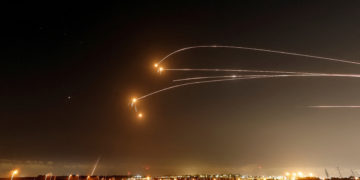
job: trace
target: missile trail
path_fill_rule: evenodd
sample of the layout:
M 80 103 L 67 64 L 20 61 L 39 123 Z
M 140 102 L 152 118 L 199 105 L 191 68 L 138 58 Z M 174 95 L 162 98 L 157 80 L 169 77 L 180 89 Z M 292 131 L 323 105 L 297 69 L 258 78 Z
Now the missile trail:
M 136 99 L 139 100 L 140 100 L 155 94 L 172 89 L 180 87 L 192 85 L 199 84 L 209 83 L 218 82 L 227 81 L 243 79 L 251 79 L 249 78 L 230 78 L 232 79 L 227 78 L 225 79 L 212 80 L 202 81 L 192 82 L 181 84 L 175 85 L 165 88 L 155 91 L 145 95 L 138 98 Z
M 224 76 L 208 76 L 198 77 L 194 77 L 178 79 L 173 80 L 173 82 L 189 81 L 196 80 L 213 79 L 222 79 L 239 78 L 253 78 L 253 77 L 257 78 L 264 77 L 264 78 L 269 77 L 277 77 L 281 75 L 226 75 Z
M 318 106 L 307 106 L 310 108 L 360 108 L 360 106 L 355 105 L 354 107 L 354 105 L 350 106 L 336 106 L 324 105 L 320 105 Z
M 282 71 L 260 70 L 236 69 L 212 69 L 206 68 L 196 69 L 192 68 L 170 69 L 166 69 L 159 65 L 170 57 L 178 53 L 194 49 L 207 48 L 214 48 L 235 49 L 278 54 L 295 56 L 309 58 L 317 60 L 323 60 L 342 63 L 360 65 L 360 62 L 344 59 L 332 58 L 299 53 L 284 51 L 257 48 L 238 46 L 214 45 L 202 45 L 198 46 L 192 46 L 179 49 L 172 52 L 164 57 L 154 65 L 157 70 L 160 74 L 164 71 L 181 71 L 204 72 L 227 72 L 238 73 L 240 74 L 229 75 L 225 75 L 193 77 L 178 79 L 173 80 L 173 82 L 183 82 L 182 84 L 178 84 L 174 85 L 155 91 L 149 93 L 138 98 L 134 98 L 130 105 L 136 109 L 135 104 L 136 100 L 140 100 L 159 93 L 173 89 L 186 86 L 201 84 L 221 82 L 239 80 L 256 79 L 269 78 L 292 77 L 333 77 L 360 78 L 360 74 L 346 74 L 324 73 L 299 72 L 289 71 Z M 353 108 L 360 108 L 360 106 L 308 106 L 311 108 L 338 108 L 342 107 Z M 92 174 L 95 171 L 99 158 L 93 169 Z M 252 73 L 254 74 L 241 74 L 239 73 Z
M 195 77 L 188 78 L 176 79 L 172 81 L 174 82 L 189 81 L 196 80 L 211 79 L 229 78 L 234 78 L 243 77 L 243 75 L 229 75 L 225 76 L 211 76 Z
M 91 173 L 91 175 L 92 177 L 96 169 L 101 158 L 101 156 L 99 156 L 95 164 Z
M 169 57 L 178 53 L 192 49 L 207 48 L 217 48 L 236 49 L 240 49 L 245 50 L 256 51 L 272 53 L 287 55 L 288 55 L 311 58 L 315 59 L 319 59 L 323 60 L 332 61 L 350 64 L 355 64 L 360 65 L 360 62 L 357 62 L 344 59 L 331 58 L 319 56 L 310 55 L 297 53 L 291 52 L 274 50 L 266 49 L 255 48 L 249 47 L 235 46 L 215 45 L 202 45 L 200 46 L 192 46 L 179 49 L 170 53 L 160 60 L 157 64 L 159 64 L 168 59 Z
M 286 74 L 303 73 L 310 73 L 308 72 L 303 72 L 285 71 L 279 71 L 261 70 L 257 70 L 239 69 L 201 69 L 187 68 L 184 68 L 180 69 L 162 69 L 165 71 L 190 71 L 207 72 L 245 72 L 262 73 L 282 73 Z
M 229 81 L 239 80 L 248 79 L 270 78 L 285 77 L 347 77 L 360 78 L 360 74 L 284 74 L 286 75 L 280 74 L 282 75 L 244 75 L 237 78 L 232 77 L 234 76 L 229 76 L 232 78 L 224 78 L 212 80 L 199 81 L 191 82 L 175 85 L 165 88 L 158 90 L 137 98 L 137 100 L 140 100 L 158 93 L 172 89 L 181 87 L 186 86 L 200 84 L 211 83 Z M 181 80 L 185 80 L 183 79 L 178 79 L 177 81 Z M 196 77 L 194 78 L 198 78 L 200 77 Z M 205 77 L 208 78 L 210 77 Z
M 236 75 L 218 76 L 210 76 L 196 77 L 177 79 L 173 80 L 173 82 L 187 81 L 198 80 L 208 79 L 227 78 L 246 78 L 251 77 L 249 78 L 256 77 L 261 78 L 261 77 L 265 78 L 270 77 L 345 77 L 356 78 L 360 78 L 360 74 L 336 74 L 318 73 L 298 73 L 294 74 L 286 74 L 268 75 Z
M 222 79 L 239 78 L 259 78 L 264 77 L 262 78 L 273 77 L 281 77 L 281 75 L 228 75 L 224 76 L 208 76 L 198 77 L 194 77 L 178 79 L 173 80 L 173 82 L 189 81 L 196 80 L 213 79 Z M 284 75 L 284 76 L 288 77 L 285 75 Z M 304 74 L 303 76 L 305 76 Z
M 191 82 L 175 85 L 165 88 L 155 91 L 145 95 L 138 98 L 136 99 L 139 100 L 140 100 L 158 93 L 172 89 L 181 87 L 186 86 L 199 84 L 212 83 L 218 82 L 231 81 L 236 80 L 249 79 L 262 78 L 266 78 L 277 77 L 281 75 L 267 75 L 259 77 L 255 75 L 255 77 L 246 77 L 232 78 L 228 78 L 212 80 L 201 81 Z

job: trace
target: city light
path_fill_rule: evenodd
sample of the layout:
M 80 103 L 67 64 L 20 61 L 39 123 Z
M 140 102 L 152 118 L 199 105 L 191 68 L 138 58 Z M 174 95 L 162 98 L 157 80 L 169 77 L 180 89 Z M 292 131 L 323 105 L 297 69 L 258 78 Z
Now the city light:
M 163 67 L 160 67 L 159 70 L 159 72 L 162 72 L 164 70 Z
M 54 173 L 50 172 L 46 174 L 45 175 L 45 180 L 47 180 L 47 177 L 50 177 L 50 180 L 52 179 L 53 175 L 53 174 Z M 55 175 L 55 177 L 56 177 L 56 176 Z
M 299 171 L 300 172 L 292 172 L 294 173 L 287 172 L 283 173 L 287 176 L 259 176 L 243 175 L 243 176 L 231 174 L 205 175 L 199 174 L 201 175 L 189 176 L 191 175 L 183 176 L 157 176 L 153 177 L 149 175 L 144 176 L 140 175 L 128 176 L 128 178 L 121 178 L 121 180 L 207 180 L 205 179 L 212 180 L 252 180 L 256 179 L 261 180 L 287 180 L 312 179 L 316 180 L 317 178 L 323 180 L 325 179 L 322 177 L 317 177 L 312 174 L 314 173 L 307 173 L 309 172 L 304 173 Z M 84 180 L 117 180 L 114 176 L 107 177 L 103 177 L 87 175 L 88 176 L 80 176 Z M 68 176 L 64 176 L 64 178 L 59 178 L 61 179 L 69 180 L 74 179 L 76 175 L 69 174 Z M 56 176 L 53 176 L 50 172 L 44 176 L 50 178 L 49 180 L 56 180 Z M 10 172 L 13 178 L 19 172 L 14 170 Z M 354 179 L 359 179 L 358 177 L 354 177 Z M 36 180 L 44 180 L 43 178 Z
M 155 62 L 154 67 L 157 68 L 158 66 L 157 62 L 156 64 Z
M 132 100 L 132 103 L 136 103 L 137 101 L 136 97 L 135 99 L 134 97 Z
M 143 116 L 142 112 L 141 114 L 140 112 L 138 115 L 138 118 L 142 118 Z

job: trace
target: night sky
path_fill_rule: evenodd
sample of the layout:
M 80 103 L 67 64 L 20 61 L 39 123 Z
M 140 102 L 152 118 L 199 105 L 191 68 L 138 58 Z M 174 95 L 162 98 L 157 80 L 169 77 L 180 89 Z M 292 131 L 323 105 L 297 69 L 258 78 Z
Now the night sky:
M 172 90 L 146 98 L 139 104 L 145 116 L 140 120 L 129 106 L 130 98 L 170 86 L 173 79 L 198 75 L 197 73 L 165 72 L 160 75 L 154 71 L 152 64 L 174 50 L 193 45 L 235 45 L 295 52 L 328 57 L 348 59 L 360 62 L 360 2 L 350 1 L 230 1 L 217 3 L 184 1 L 162 3 L 152 1 L 147 3 L 125 1 L 89 2 L 50 2 L 2 3 L 0 65 L 1 69 L 0 84 L 0 176 L 8 176 L 9 170 L 20 168 L 20 176 L 30 176 L 51 172 L 57 175 L 66 175 L 70 173 L 89 174 L 97 158 L 102 156 L 96 174 L 132 174 L 153 175 L 215 173 L 236 173 L 256 175 L 281 175 L 286 171 L 304 171 L 323 176 L 325 167 L 334 176 L 336 165 L 343 169 L 343 175 L 350 175 L 350 169 L 360 169 L 359 143 L 360 109 L 311 109 L 308 105 L 360 105 L 360 78 L 292 78 L 247 80 L 190 86 Z M 284 55 L 225 49 L 197 49 L 180 53 L 168 59 L 163 66 L 171 68 L 218 68 L 276 70 L 334 73 L 360 73 L 360 66 Z

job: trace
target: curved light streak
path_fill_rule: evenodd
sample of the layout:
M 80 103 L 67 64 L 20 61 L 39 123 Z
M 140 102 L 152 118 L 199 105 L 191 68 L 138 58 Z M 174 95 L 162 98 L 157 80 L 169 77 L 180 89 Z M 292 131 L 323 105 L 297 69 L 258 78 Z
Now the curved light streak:
M 333 58 L 318 56 L 311 55 L 298 53 L 283 51 L 274 50 L 257 48 L 248 47 L 236 46 L 215 45 L 214 45 L 202 45 L 198 46 L 192 46 L 179 49 L 170 53 L 160 60 L 157 64 L 159 64 L 168 59 L 169 57 L 178 53 L 192 49 L 205 48 L 218 48 L 237 49 L 248 50 L 252 51 L 256 51 L 272 53 L 287 55 L 297 56 L 301 57 L 305 57 L 309 58 L 326 60 L 331 61 L 340 62 L 350 64 L 355 64 L 360 65 L 360 62 L 350 61 L 351 60 Z

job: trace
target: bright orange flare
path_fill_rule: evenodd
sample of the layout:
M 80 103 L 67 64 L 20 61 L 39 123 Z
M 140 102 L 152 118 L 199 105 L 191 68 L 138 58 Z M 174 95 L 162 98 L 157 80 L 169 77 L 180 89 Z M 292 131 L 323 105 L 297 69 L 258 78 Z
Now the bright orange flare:
M 143 116 L 142 112 L 141 114 L 140 112 L 138 115 L 139 118 L 142 118 Z
M 12 171 L 11 180 L 13 180 L 14 177 L 17 173 L 18 175 L 18 170 L 16 169 Z
M 133 98 L 132 101 L 134 103 L 138 100 L 135 98 Z
M 154 67 L 157 68 L 158 66 L 157 62 L 156 64 L 155 62 Z
M 18 170 L 14 170 L 12 173 L 12 175 L 14 175 L 18 174 Z

